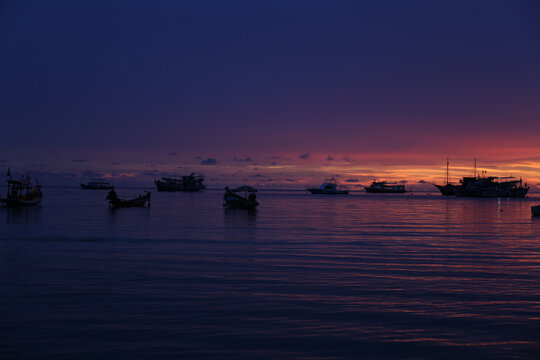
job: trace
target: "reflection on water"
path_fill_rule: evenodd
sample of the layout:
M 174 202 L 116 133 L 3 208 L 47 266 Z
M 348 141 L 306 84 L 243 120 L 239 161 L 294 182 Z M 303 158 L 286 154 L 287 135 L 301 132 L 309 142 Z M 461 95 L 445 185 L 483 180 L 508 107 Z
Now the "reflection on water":
M 406 196 L 354 194 L 342 197 L 314 196 L 296 192 L 262 193 L 257 197 L 261 204 L 255 213 L 221 207 L 221 192 L 207 191 L 199 194 L 153 193 L 152 207 L 110 210 L 98 194 L 74 190 L 47 193 L 47 202 L 25 221 L 11 221 L 5 208 L 0 211 L 0 282 L 4 296 L 0 297 L 0 329 L 5 334 L 0 341 L 0 354 L 7 358 L 172 358 L 230 358 L 241 359 L 308 358 L 312 359 L 345 358 L 476 358 L 481 359 L 534 358 L 538 351 L 540 288 L 540 221 L 530 217 L 531 199 L 470 199 L 421 195 Z
M 38 224 L 41 220 L 41 206 L 33 206 L 29 207 L 24 207 L 2 208 L 5 213 L 6 221 L 7 224 Z

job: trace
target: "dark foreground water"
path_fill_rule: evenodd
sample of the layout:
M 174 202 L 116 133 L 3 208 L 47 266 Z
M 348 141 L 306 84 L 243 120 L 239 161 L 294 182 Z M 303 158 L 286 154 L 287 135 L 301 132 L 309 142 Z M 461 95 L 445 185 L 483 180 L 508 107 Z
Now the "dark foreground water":
M 0 359 L 453 359 L 539 359 L 540 348 L 540 219 L 530 219 L 530 205 L 540 203 L 540 199 L 511 200 L 446 198 L 436 195 L 382 195 L 356 194 L 338 197 L 289 192 L 262 192 L 259 196 L 261 206 L 256 213 L 221 208 L 221 192 L 212 191 L 196 194 L 174 193 L 153 193 L 152 208 L 108 210 L 104 192 L 45 188 L 42 207 L 14 210 L 0 209 Z M 135 190 L 120 190 L 120 195 L 137 195 Z

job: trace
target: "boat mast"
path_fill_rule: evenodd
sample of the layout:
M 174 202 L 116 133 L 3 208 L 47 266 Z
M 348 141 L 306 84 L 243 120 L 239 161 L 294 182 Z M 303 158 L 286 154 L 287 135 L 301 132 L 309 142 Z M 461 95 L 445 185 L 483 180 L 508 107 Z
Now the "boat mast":
M 474 162 L 474 172 L 473 176 L 476 178 L 478 177 L 477 170 L 477 165 L 476 160 L 477 160 L 475 157 Z
M 446 185 L 450 184 L 449 183 L 449 160 L 447 157 L 446 173 Z

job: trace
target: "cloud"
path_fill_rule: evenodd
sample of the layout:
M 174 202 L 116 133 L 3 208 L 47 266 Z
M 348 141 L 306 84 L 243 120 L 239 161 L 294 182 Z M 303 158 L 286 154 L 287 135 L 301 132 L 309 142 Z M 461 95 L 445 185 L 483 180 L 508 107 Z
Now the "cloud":
M 102 177 L 105 175 L 101 172 L 97 172 L 88 170 L 81 173 L 82 176 L 88 178 Z
M 176 152 L 172 152 L 168 154 L 169 157 L 174 156 L 178 155 L 177 154 Z
M 326 161 L 333 161 L 334 159 L 332 156 L 328 155 L 326 159 Z
M 240 158 L 236 158 L 236 157 L 232 160 L 235 162 L 252 162 L 253 160 L 249 157 L 243 158 L 245 159 Z
M 428 184 L 430 183 L 426 181 L 422 179 L 423 180 L 419 180 L 418 183 L 423 184 Z
M 307 152 L 307 153 L 302 154 L 298 156 L 300 158 L 304 160 L 307 160 L 311 158 L 311 153 Z
M 350 183 L 356 183 L 360 181 L 357 179 L 347 179 L 343 181 Z
M 274 160 L 271 164 L 272 166 L 276 166 L 277 164 L 276 160 L 275 162 Z
M 200 156 L 195 157 L 196 160 L 200 160 L 204 159 Z
M 203 160 L 199 163 L 202 165 L 215 165 L 217 164 L 217 160 L 214 158 L 208 158 L 205 160 Z
M 348 157 L 343 157 L 342 160 L 344 160 L 346 162 L 353 162 L 355 161 Z
M 80 163 L 85 163 L 88 161 L 84 159 L 74 159 L 72 160 L 71 161 L 71 162 Z

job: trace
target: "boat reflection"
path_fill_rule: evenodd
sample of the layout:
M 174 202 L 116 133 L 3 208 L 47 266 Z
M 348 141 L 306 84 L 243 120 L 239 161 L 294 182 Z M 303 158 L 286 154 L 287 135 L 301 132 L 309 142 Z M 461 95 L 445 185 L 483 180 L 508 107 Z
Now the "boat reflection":
M 36 206 L 32 207 L 18 207 L 1 209 L 6 212 L 6 223 L 11 224 L 33 224 L 40 223 L 42 218 L 42 206 Z

